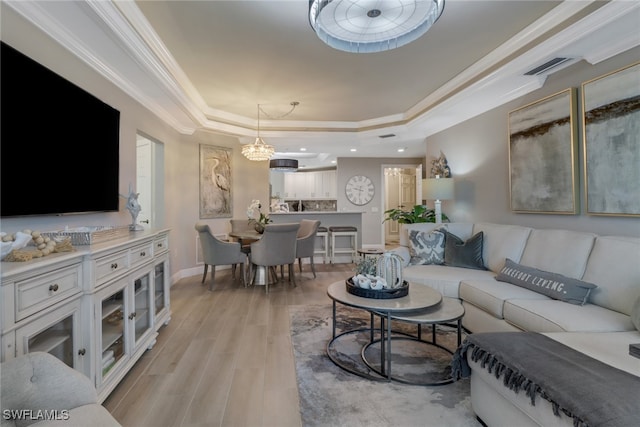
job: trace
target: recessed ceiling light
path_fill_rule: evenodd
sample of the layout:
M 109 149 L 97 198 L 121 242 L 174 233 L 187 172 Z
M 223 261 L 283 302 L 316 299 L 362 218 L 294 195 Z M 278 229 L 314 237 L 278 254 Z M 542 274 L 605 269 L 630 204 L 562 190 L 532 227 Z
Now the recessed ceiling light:
M 405 150 L 405 148 L 398 148 L 397 151 L 400 152 L 404 152 Z
M 331 163 L 334 164 L 336 163 L 336 160 L 331 160 Z
M 354 148 L 351 148 L 350 150 L 351 152 L 355 152 L 358 151 Z
M 299 151 L 306 151 L 307 149 L 303 147 L 299 149 L 301 150 Z

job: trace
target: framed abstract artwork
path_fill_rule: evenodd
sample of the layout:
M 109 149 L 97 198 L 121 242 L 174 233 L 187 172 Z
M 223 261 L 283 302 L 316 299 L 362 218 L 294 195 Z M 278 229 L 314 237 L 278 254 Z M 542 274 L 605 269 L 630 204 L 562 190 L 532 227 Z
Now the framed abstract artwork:
M 510 195 L 511 211 L 519 213 L 576 214 L 578 210 L 577 191 L 578 174 L 577 167 L 577 154 L 578 142 L 576 116 L 577 112 L 577 91 L 572 87 L 522 107 L 509 113 L 509 149 Z
M 232 149 L 200 144 L 200 165 L 199 182 L 200 198 L 199 217 L 202 219 L 232 217 L 231 169 Z
M 625 216 L 640 216 L 640 62 L 583 83 L 582 88 L 584 175 L 587 214 Z

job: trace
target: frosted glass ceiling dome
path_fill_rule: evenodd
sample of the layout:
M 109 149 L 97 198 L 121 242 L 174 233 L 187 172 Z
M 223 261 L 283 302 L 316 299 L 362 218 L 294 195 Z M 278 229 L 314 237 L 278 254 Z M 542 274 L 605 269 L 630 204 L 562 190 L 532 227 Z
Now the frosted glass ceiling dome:
M 398 48 L 415 40 L 425 34 L 443 13 L 445 0 L 309 0 L 309 20 L 312 27 L 320 39 L 328 45 L 339 50 L 355 53 L 368 53 L 379 52 Z

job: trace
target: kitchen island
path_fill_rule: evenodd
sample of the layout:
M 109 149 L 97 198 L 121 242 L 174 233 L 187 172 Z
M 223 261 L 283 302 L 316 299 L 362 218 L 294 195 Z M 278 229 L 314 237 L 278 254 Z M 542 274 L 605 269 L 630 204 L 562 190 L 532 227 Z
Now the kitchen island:
M 320 226 L 327 227 L 327 229 L 331 226 L 353 226 L 357 228 L 358 232 L 357 243 L 357 247 L 361 247 L 362 243 L 362 211 L 304 211 L 300 212 L 277 213 L 273 212 L 269 214 L 274 223 L 281 223 L 298 222 L 303 219 L 320 220 Z M 350 256 L 336 256 L 337 262 L 350 262 Z

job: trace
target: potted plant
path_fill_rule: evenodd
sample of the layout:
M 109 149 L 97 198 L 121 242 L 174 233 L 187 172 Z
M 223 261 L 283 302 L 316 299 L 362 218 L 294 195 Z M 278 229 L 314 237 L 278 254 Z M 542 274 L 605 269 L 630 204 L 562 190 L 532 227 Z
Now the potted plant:
M 428 222 L 435 223 L 436 219 L 435 210 L 430 209 L 423 205 L 416 205 L 409 211 L 405 211 L 401 209 L 390 209 L 384 212 L 386 216 L 383 222 L 388 220 L 395 221 L 401 224 L 421 223 Z M 448 217 L 443 212 L 442 217 L 442 221 L 449 221 Z

